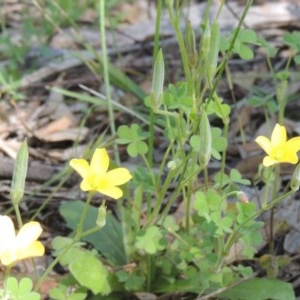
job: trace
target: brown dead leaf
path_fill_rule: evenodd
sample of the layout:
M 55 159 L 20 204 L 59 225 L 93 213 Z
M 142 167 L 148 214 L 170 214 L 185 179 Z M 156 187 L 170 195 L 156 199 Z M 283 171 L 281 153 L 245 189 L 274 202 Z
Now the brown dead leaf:
M 73 119 L 71 115 L 69 115 L 60 118 L 52 122 L 40 129 L 35 132 L 35 136 L 41 140 L 47 142 L 73 141 L 77 140 L 81 141 L 85 138 L 88 133 L 88 129 L 85 127 L 80 128 L 72 127 L 73 123 Z
M 50 123 L 44 127 L 36 131 L 35 134 L 39 139 L 43 140 L 47 140 L 47 136 L 54 133 L 62 131 L 68 129 L 71 125 L 72 123 L 72 119 L 70 115 L 68 115 L 60 118 Z

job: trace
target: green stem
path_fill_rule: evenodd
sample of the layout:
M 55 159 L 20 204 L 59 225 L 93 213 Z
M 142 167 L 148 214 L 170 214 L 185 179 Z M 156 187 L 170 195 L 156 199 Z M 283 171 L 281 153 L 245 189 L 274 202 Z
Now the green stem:
M 163 201 L 165 197 L 166 192 L 173 178 L 173 174 L 177 173 L 176 170 L 171 170 L 168 175 L 157 198 L 156 202 L 155 202 L 153 210 L 148 219 L 147 222 L 146 226 L 148 226 L 153 223 L 156 219 L 157 217 Z
M 20 210 L 18 204 L 14 204 L 14 209 L 16 214 L 17 220 L 18 225 L 19 229 L 21 228 L 23 224 L 22 225 L 22 220 Z
M 226 158 L 227 152 L 225 148 L 224 151 L 222 153 L 221 167 L 220 174 L 220 186 L 222 189 L 223 181 L 223 175 L 225 174 Z M 229 122 L 223 122 L 224 124 L 224 136 L 228 142 L 229 123 Z
M 42 275 L 39 279 L 34 289 L 34 291 L 38 291 L 40 288 L 45 279 L 59 261 L 79 240 L 77 236 L 78 235 L 76 235 L 71 243 L 55 258 Z
M 184 39 L 182 34 L 182 30 L 180 26 L 180 13 L 176 12 L 176 17 L 174 13 L 170 3 L 168 1 L 168 8 L 170 19 L 176 35 L 181 55 L 181 59 L 183 64 L 183 67 L 188 86 L 189 94 L 190 96 L 194 96 L 194 91 L 191 73 L 189 68 L 189 64 L 188 57 L 185 45 Z M 175 9 L 179 9 L 178 7 Z
M 268 210 L 278 203 L 280 202 L 284 199 L 294 194 L 295 192 L 292 190 L 290 190 L 290 191 L 280 196 L 266 205 L 266 206 L 256 212 L 251 216 L 246 219 L 243 223 L 239 225 L 237 229 L 235 231 L 231 233 L 228 239 L 224 248 L 224 255 L 227 255 L 229 251 L 235 240 L 235 238 L 239 231 L 250 221 L 258 217 L 263 212 Z
M 147 258 L 147 271 L 148 269 L 147 276 L 147 286 L 146 291 L 150 292 L 151 290 L 152 272 L 153 274 L 152 270 L 152 266 L 154 265 L 152 262 L 151 254 L 150 256 L 148 253 Z
M 210 94 L 208 98 L 208 101 L 212 101 L 210 100 L 213 99 L 213 95 L 214 95 L 219 82 L 222 77 L 224 71 L 229 59 L 234 51 L 234 45 L 244 21 L 248 11 L 250 8 L 252 4 L 253 0 L 248 0 L 243 11 L 242 15 L 240 19 L 237 27 L 234 33 L 234 35 L 224 59 L 222 61 L 219 68 L 219 71 L 214 82 L 213 88 L 211 89 Z
M 81 236 L 82 231 L 83 229 L 83 225 L 85 218 L 86 217 L 90 202 L 91 202 L 92 196 L 95 194 L 91 192 L 88 195 L 88 197 L 85 203 L 85 205 L 83 209 L 79 223 L 77 227 L 76 236 Z
M 106 42 L 105 19 L 105 0 L 99 0 L 99 21 L 101 40 L 102 55 L 103 73 L 104 77 L 105 89 L 106 96 L 108 100 L 107 104 L 108 106 L 109 120 L 111 131 L 111 133 L 114 137 L 116 134 L 116 130 L 114 116 L 114 112 L 112 100 L 111 95 L 110 82 L 108 68 L 108 59 Z M 113 148 L 114 146 L 114 153 L 115 159 L 117 164 L 120 164 L 120 160 L 119 156 L 118 147 L 117 143 L 114 143 Z
M 266 183 L 265 188 L 263 200 L 262 204 L 262 208 L 265 208 L 266 207 L 268 202 L 269 188 L 271 180 L 270 181 L 271 177 L 272 173 L 273 173 L 271 169 L 270 168 Z
M 88 197 L 83 210 L 81 216 L 77 229 L 75 236 L 70 244 L 58 255 L 48 267 L 43 274 L 39 279 L 34 289 L 34 291 L 38 291 L 40 288 L 45 279 L 48 275 L 53 269 L 54 267 L 65 254 L 81 239 L 97 231 L 103 227 L 101 226 L 96 226 L 90 229 L 83 232 L 82 233 L 83 227 L 83 223 L 88 211 L 89 205 L 93 195 L 93 193 L 89 193 Z
M 272 207 L 271 210 L 270 224 L 269 231 L 269 254 L 273 255 L 272 254 L 274 253 L 274 249 L 273 232 L 273 223 L 274 207 Z M 278 165 L 276 165 L 274 169 L 275 177 L 273 185 L 272 198 L 272 200 L 276 198 L 278 190 L 278 184 L 279 178 L 280 166 Z

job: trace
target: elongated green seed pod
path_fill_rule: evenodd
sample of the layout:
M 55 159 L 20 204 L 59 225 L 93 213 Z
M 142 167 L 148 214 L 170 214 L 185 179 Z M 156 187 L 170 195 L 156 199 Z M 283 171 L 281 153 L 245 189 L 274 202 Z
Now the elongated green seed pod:
M 193 27 L 192 27 L 190 22 L 187 23 L 186 34 L 186 46 L 188 57 L 189 63 L 191 67 L 195 68 L 197 64 L 198 54 L 196 48 L 195 36 Z
M 214 22 L 211 29 L 210 49 L 208 56 L 208 62 L 207 66 L 208 78 L 211 82 L 212 81 L 217 69 L 218 57 L 220 45 L 220 29 L 219 24 L 216 20 Z
M 156 111 L 158 110 L 161 104 L 162 100 L 163 89 L 164 79 L 164 73 L 165 69 L 164 62 L 163 53 L 161 49 L 160 49 L 157 55 L 154 66 L 152 82 L 152 88 L 150 96 L 151 104 L 153 110 Z
M 209 120 L 205 111 L 206 110 L 203 110 L 201 116 L 200 125 L 199 123 L 200 139 L 200 145 L 199 162 L 201 167 L 203 168 L 207 166 L 211 157 L 212 147 L 212 139 L 211 128 Z
M 25 188 L 25 181 L 27 173 L 28 161 L 28 149 L 26 139 L 21 145 L 21 146 L 17 154 L 17 156 L 15 162 L 13 175 L 11 187 L 10 196 L 11 200 L 14 205 L 18 205 L 22 199 L 24 194 Z
M 201 45 L 202 46 L 201 48 L 203 55 L 205 64 L 206 62 L 207 64 L 210 48 L 211 34 L 209 22 L 206 22 L 205 27 L 205 29 L 203 33 L 203 37 Z

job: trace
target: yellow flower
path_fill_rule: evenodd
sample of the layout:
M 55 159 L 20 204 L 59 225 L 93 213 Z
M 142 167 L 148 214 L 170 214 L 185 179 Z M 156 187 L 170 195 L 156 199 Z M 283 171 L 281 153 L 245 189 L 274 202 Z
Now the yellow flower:
M 25 224 L 21 228 L 16 236 L 16 234 L 13 222 L 8 216 L 0 216 L 0 259 L 2 264 L 7 266 L 16 261 L 31 257 L 40 256 L 44 255 L 44 247 L 41 242 L 37 241 L 37 239 L 40 235 L 42 233 L 42 229 L 39 223 L 33 221 Z
M 78 172 L 83 179 L 81 183 L 80 188 L 84 191 L 89 191 L 98 192 L 115 199 L 119 199 L 123 194 L 122 190 L 116 186 L 124 184 L 129 181 L 132 177 L 128 170 L 125 168 L 118 168 L 108 171 L 109 163 L 109 157 L 105 148 L 97 148 L 92 157 L 90 165 L 88 163 L 85 159 L 72 159 L 70 162 L 70 166 L 77 172 Z
M 288 163 L 295 164 L 298 162 L 298 158 L 297 153 L 300 149 L 300 137 L 295 137 L 287 141 L 287 135 L 285 127 L 278 124 L 274 127 L 271 137 L 271 140 L 264 136 L 258 136 L 255 140 L 259 145 L 267 154 L 263 161 L 263 166 L 268 167 L 280 163 Z

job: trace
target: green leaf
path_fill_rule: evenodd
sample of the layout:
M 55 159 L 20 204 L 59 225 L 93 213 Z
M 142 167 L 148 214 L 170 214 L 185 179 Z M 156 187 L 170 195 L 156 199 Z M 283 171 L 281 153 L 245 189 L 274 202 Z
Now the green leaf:
M 250 180 L 246 179 L 243 179 L 240 173 L 237 169 L 232 169 L 230 172 L 230 180 L 233 182 L 238 183 L 244 185 L 249 185 L 251 184 Z
M 117 133 L 119 137 L 119 139 L 117 139 L 117 142 L 121 144 L 125 144 L 131 141 L 132 139 L 131 131 L 129 127 L 125 125 L 121 125 L 123 126 L 118 127 Z
M 222 187 L 221 188 L 225 186 L 231 182 L 229 176 L 227 174 L 220 172 L 219 172 L 214 176 L 214 180 L 218 186 Z M 222 186 L 220 186 L 221 184 L 221 178 L 222 180 Z
M 10 292 L 13 296 L 12 299 L 25 300 L 37 300 L 41 299 L 41 297 L 39 293 L 31 291 L 33 286 L 32 280 L 29 278 L 25 277 L 21 279 L 19 283 L 18 282 L 16 278 L 12 277 L 8 277 L 5 284 L 6 288 L 6 290 Z
M 81 285 L 86 287 L 90 289 L 95 294 L 99 293 L 103 295 L 109 294 L 111 290 L 108 280 L 108 271 L 99 259 L 95 255 L 90 252 L 86 252 L 85 255 L 80 257 L 72 262 L 69 267 L 72 274 Z
M 83 240 L 90 242 L 97 250 L 107 258 L 112 265 L 116 265 L 118 266 L 125 265 L 127 262 L 124 246 L 122 229 L 121 225 L 110 212 L 107 212 L 106 219 L 106 225 L 98 231 L 84 238 Z M 62 203 L 59 209 L 60 213 L 66 221 L 68 227 L 75 231 L 79 222 L 81 214 L 83 210 L 84 204 L 82 201 L 75 201 L 71 202 Z M 90 205 L 83 226 L 84 231 L 95 227 L 96 222 L 98 214 L 98 209 Z
M 215 127 L 211 129 L 212 139 L 212 156 L 216 159 L 221 159 L 220 151 L 221 152 L 222 152 L 226 150 L 227 146 L 227 140 L 226 138 L 222 136 L 222 130 L 219 128 Z
M 31 280 L 32 279 L 26 278 L 22 278 L 19 283 L 19 295 L 23 295 L 28 293 L 32 290 L 33 284 Z
M 73 247 L 68 250 L 64 255 L 60 257 L 59 262 L 62 266 L 66 266 L 71 263 L 74 259 L 76 259 L 82 255 L 83 255 L 85 250 L 82 248 L 80 248 L 80 245 L 84 243 L 76 243 Z M 54 251 L 52 253 L 55 257 L 59 256 L 65 249 L 67 247 L 72 243 L 73 239 L 65 237 L 57 236 L 52 241 L 52 247 Z
M 238 52 L 239 56 L 244 60 L 248 60 L 253 59 L 254 55 L 254 53 L 252 49 L 248 46 L 243 44 L 241 44 Z
M 73 277 L 71 273 L 70 273 L 60 281 L 59 285 L 54 288 L 50 290 L 49 295 L 53 300 L 82 300 L 87 299 L 87 288 L 82 286 L 77 287 L 79 285 L 77 280 Z
M 277 54 L 278 49 L 277 49 L 270 44 L 266 39 L 262 38 L 258 38 L 258 40 L 257 40 L 259 44 L 261 44 L 262 47 L 267 51 L 267 55 L 272 58 L 273 57 Z
M 285 33 L 283 37 L 284 43 L 292 48 L 297 51 L 300 51 L 300 32 L 298 31 L 295 31 L 291 32 Z
M 120 144 L 128 144 L 127 149 L 128 154 L 132 157 L 136 157 L 139 154 L 143 155 L 147 153 L 148 151 L 148 147 L 146 143 L 142 141 L 147 138 L 148 134 L 142 131 L 139 125 L 137 124 L 132 124 L 129 128 L 127 125 L 123 125 L 119 127 L 117 133 L 119 137 L 116 141 Z
M 217 296 L 221 299 L 240 300 L 265 300 L 269 299 L 276 300 L 295 300 L 295 295 L 291 284 L 275 279 L 259 278 L 255 278 L 244 282 L 238 285 L 233 287 Z
M 17 296 L 18 294 L 18 282 L 16 278 L 12 277 L 8 277 L 6 281 L 5 280 L 5 285 L 6 289 L 10 291 L 14 296 Z
M 294 62 L 298 65 L 300 64 L 300 55 L 296 55 L 294 58 Z
M 196 210 L 198 215 L 201 216 L 205 217 L 208 221 L 210 221 L 209 210 L 208 204 L 204 193 L 201 191 L 200 191 L 195 194 L 195 199 L 194 204 L 193 206 L 195 210 Z
M 147 253 L 150 254 L 155 254 L 155 253 L 164 249 L 166 245 L 166 243 L 163 239 L 163 235 L 160 229 L 156 226 L 151 226 L 144 230 L 144 229 L 140 231 L 137 235 L 136 242 L 135 244 L 138 249 L 143 250 Z
M 257 37 L 256 33 L 253 30 L 247 29 L 240 31 L 239 37 L 240 41 L 244 42 L 245 43 L 256 43 L 257 41 Z

